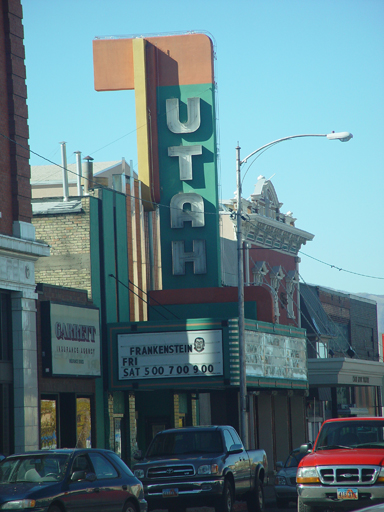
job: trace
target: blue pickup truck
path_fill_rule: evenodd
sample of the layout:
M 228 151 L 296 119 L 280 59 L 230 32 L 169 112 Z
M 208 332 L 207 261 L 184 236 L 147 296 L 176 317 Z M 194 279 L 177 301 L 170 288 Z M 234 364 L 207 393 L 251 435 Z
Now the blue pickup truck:
M 183 512 L 187 507 L 200 506 L 213 506 L 216 512 L 232 512 L 235 500 L 247 500 L 248 512 L 262 512 L 264 508 L 264 500 L 263 485 L 267 479 L 268 471 L 267 457 L 264 449 L 246 451 L 236 431 L 232 426 L 201 426 L 164 430 L 155 436 L 144 457 L 136 456 L 138 462 L 133 468 L 135 476 L 142 481 L 149 510 L 164 509 L 174 512 Z

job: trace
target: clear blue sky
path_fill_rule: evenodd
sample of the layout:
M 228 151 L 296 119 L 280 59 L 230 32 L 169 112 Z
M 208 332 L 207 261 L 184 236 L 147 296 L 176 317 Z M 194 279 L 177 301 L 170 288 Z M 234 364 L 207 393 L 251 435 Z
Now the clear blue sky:
M 293 211 L 297 227 L 315 234 L 314 240 L 302 248 L 301 274 L 305 282 L 331 287 L 351 293 L 365 292 L 384 296 L 383 235 L 384 146 L 383 141 L 384 106 L 384 0 L 195 0 L 191 2 L 180 0 L 142 0 L 23 0 L 30 135 L 31 150 L 61 165 L 60 141 L 67 141 L 68 163 L 75 162 L 74 151 L 80 150 L 83 156 L 90 155 L 97 161 L 132 160 L 137 170 L 136 131 L 133 91 L 96 93 L 93 86 L 92 40 L 97 36 L 142 35 L 202 31 L 210 34 L 216 46 L 215 74 L 218 85 L 218 118 L 220 195 L 224 198 L 232 197 L 236 187 L 235 148 L 239 141 L 243 157 L 270 141 L 293 134 L 350 131 L 355 137 L 348 143 L 311 138 L 285 142 L 267 151 L 252 165 L 244 181 L 243 194 L 249 196 L 259 175 L 271 177 L 284 212 Z M 31 153 L 31 165 L 45 165 L 46 161 Z M 306 254 L 342 269 L 341 271 L 311 259 Z M 380 279 L 357 276 L 349 272 L 374 276 Z

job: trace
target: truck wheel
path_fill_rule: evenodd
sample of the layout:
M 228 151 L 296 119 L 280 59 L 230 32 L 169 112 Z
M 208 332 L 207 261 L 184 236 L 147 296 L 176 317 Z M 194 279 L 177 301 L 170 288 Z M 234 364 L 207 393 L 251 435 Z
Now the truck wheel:
M 326 511 L 324 509 L 319 509 L 318 507 L 314 507 L 309 505 L 305 505 L 303 502 L 301 497 L 299 495 L 297 503 L 297 512 L 320 512 L 320 510 L 321 510 L 324 512 Z
M 252 493 L 249 494 L 247 498 L 247 507 L 249 512 L 263 512 L 265 507 L 263 486 L 261 480 L 258 478 L 256 478 L 255 488 Z
M 233 512 L 234 498 L 234 492 L 232 484 L 229 479 L 225 479 L 223 491 L 222 495 L 219 500 L 215 505 L 215 512 Z

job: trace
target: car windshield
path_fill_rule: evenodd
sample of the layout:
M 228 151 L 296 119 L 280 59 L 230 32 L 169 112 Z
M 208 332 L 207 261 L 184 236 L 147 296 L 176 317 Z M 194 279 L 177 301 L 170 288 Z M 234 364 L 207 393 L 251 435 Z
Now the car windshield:
M 159 433 L 154 439 L 148 450 L 147 457 L 176 455 L 193 454 L 223 453 L 223 447 L 220 431 L 200 431 L 198 432 L 185 432 Z
M 376 420 L 370 420 L 338 421 L 324 424 L 320 432 L 315 448 L 315 450 L 319 450 L 343 448 L 384 448 L 384 421 Z
M 10 457 L 0 462 L 0 484 L 8 483 L 27 482 L 45 483 L 61 481 L 64 477 L 69 457 L 69 455 L 63 454 L 41 454 L 37 455 L 28 455 L 17 457 Z

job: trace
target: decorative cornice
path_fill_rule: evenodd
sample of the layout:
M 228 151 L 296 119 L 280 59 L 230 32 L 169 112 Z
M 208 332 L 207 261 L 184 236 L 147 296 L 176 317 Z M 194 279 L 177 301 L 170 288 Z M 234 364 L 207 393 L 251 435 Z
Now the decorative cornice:
M 282 252 L 294 255 L 296 256 L 302 245 L 305 245 L 307 241 L 311 241 L 315 236 L 310 233 L 299 229 L 281 222 L 255 214 L 249 214 L 249 220 L 243 222 L 242 228 L 245 240 L 263 247 L 270 248 Z
M 49 256 L 50 252 L 49 245 L 29 240 L 27 240 L 0 234 L 0 255 L 8 257 L 22 257 L 27 259 L 36 260 L 40 257 L 45 256 Z

